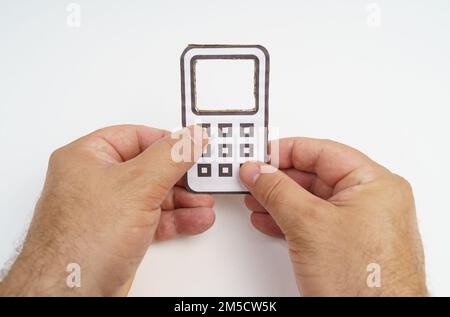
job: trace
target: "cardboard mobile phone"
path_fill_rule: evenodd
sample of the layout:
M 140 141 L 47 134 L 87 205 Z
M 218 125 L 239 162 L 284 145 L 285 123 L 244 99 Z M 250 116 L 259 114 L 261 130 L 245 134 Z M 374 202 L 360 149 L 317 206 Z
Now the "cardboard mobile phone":
M 245 162 L 251 160 L 267 161 L 269 62 L 269 54 L 264 47 L 257 45 L 189 45 L 184 51 L 181 56 L 182 122 L 183 127 L 195 124 L 203 126 L 207 131 L 210 137 L 210 141 L 200 159 L 186 174 L 185 183 L 188 189 L 195 192 L 218 193 L 247 193 L 239 178 L 239 168 Z M 244 96 L 244 102 L 235 101 L 236 96 Z M 214 67 L 214 62 L 219 62 L 220 67 Z M 206 92 L 215 91 L 208 96 Z M 242 70 L 235 66 L 243 66 Z M 205 72 L 207 76 L 199 76 Z

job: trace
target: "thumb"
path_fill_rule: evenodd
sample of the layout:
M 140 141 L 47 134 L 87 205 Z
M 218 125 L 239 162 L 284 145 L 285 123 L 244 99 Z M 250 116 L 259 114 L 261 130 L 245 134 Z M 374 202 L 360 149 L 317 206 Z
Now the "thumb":
M 268 211 L 285 234 L 287 233 L 292 226 L 297 226 L 308 217 L 317 215 L 317 213 L 327 207 L 327 202 L 312 194 L 303 188 L 283 172 L 272 166 L 258 162 L 247 162 L 240 168 L 240 177 L 245 186 L 247 187 L 254 198 Z
M 204 147 L 208 142 L 208 136 L 205 130 L 199 126 L 194 125 L 168 135 L 160 139 L 154 143 L 138 156 L 127 162 L 130 175 L 136 175 L 136 181 L 144 188 L 151 189 L 151 196 L 157 200 L 161 199 L 157 203 L 161 203 L 171 189 L 193 165 L 201 155 Z

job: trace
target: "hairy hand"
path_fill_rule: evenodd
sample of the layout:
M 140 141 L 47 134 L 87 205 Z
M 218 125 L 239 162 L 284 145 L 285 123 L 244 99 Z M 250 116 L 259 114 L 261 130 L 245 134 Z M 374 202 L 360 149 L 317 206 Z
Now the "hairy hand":
M 271 168 L 262 163 L 245 163 L 240 171 L 241 178 L 252 194 L 245 199 L 246 205 L 253 211 L 251 218 L 253 225 L 266 234 L 283 237 L 287 240 L 299 290 L 305 295 L 426 295 L 423 251 L 416 221 L 414 201 L 411 188 L 407 181 L 371 160 L 359 151 L 332 141 L 303 138 L 288 138 L 279 141 L 280 163 L 279 170 Z M 371 263 L 380 268 L 381 285 L 371 285 L 367 283 L 368 271 L 372 269 Z
M 168 132 L 148 127 L 127 125 L 111 127 L 99 130 L 55 151 L 50 158 L 46 182 L 22 251 L 0 288 L 0 294 L 21 295 L 125 295 L 137 268 L 152 241 L 171 239 L 181 235 L 199 234 L 209 228 L 214 223 L 213 198 L 208 195 L 197 195 L 186 191 L 180 179 L 193 164 L 207 141 L 207 137 L 199 126 L 190 127 L 177 135 L 188 136 L 188 144 L 193 151 L 187 155 L 189 159 L 178 162 L 173 159 L 172 146 L 180 140 L 171 136 Z M 81 288 L 70 289 L 66 284 L 66 266 L 70 263 L 78 263 L 81 268 Z M 181 153 L 185 159 L 186 153 Z

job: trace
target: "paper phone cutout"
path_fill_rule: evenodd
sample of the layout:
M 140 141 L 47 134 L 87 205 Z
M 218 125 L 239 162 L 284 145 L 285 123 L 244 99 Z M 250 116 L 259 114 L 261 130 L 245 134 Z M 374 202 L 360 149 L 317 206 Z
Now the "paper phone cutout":
M 210 141 L 200 159 L 187 173 L 185 179 L 185 184 L 188 189 L 194 192 L 213 193 L 247 193 L 248 191 L 239 179 L 239 168 L 245 162 L 250 160 L 267 161 L 268 115 L 269 59 L 268 51 L 260 45 L 189 45 L 184 51 L 181 56 L 182 123 L 183 127 L 195 124 L 203 126 L 207 131 L 210 137 Z M 250 86 L 241 82 L 244 74 L 236 73 L 234 78 L 226 78 L 229 84 L 224 84 L 219 80 L 222 86 L 214 87 L 214 78 L 223 79 L 216 73 L 206 77 L 206 83 L 205 87 L 199 87 L 196 78 L 198 69 L 201 64 L 203 70 L 214 61 L 226 61 L 230 68 L 235 66 L 232 62 L 246 62 L 245 65 L 251 65 L 253 69 Z M 231 104 L 228 97 L 233 97 L 232 85 L 236 88 L 249 87 L 252 99 L 251 104 Z M 211 104 L 203 104 L 204 100 L 199 99 L 201 89 L 206 87 L 215 88 L 224 98 L 219 98 Z

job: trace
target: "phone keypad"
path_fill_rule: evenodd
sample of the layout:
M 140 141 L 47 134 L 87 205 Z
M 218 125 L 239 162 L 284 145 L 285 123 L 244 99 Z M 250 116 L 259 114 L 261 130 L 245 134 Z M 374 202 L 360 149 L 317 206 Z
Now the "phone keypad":
M 211 157 L 211 144 L 207 144 L 205 149 L 204 150 L 202 154 L 202 157 L 207 157 L 207 158 Z
M 197 167 L 197 172 L 199 177 L 211 177 L 211 164 L 198 164 Z
M 232 175 L 232 168 L 233 168 L 232 164 L 219 164 L 219 176 L 222 177 L 231 177 Z
M 249 157 L 253 157 L 253 144 L 250 144 L 246 143 L 244 144 L 240 144 L 240 157 L 244 157 L 248 158 Z
M 209 123 L 203 123 L 202 122 L 201 127 L 206 130 L 207 134 L 210 135 L 211 129 L 211 124 Z
M 240 126 L 240 137 L 253 137 L 254 135 L 254 124 L 252 123 L 241 123 Z
M 232 137 L 232 124 L 230 123 L 221 123 L 223 124 L 218 124 L 219 136 L 220 137 Z
M 219 156 L 222 157 L 232 157 L 232 144 L 219 144 Z
M 201 125 L 207 132 L 209 136 L 212 136 L 209 143 L 204 150 L 202 157 L 197 165 L 197 177 L 211 177 L 214 175 L 220 177 L 233 177 L 234 166 L 241 166 L 246 161 L 253 159 L 255 156 L 255 136 L 254 123 L 239 123 L 234 125 L 231 123 L 220 123 L 216 125 L 209 123 L 201 123 Z M 233 129 L 237 136 L 233 139 Z M 236 142 L 239 144 L 232 144 Z

